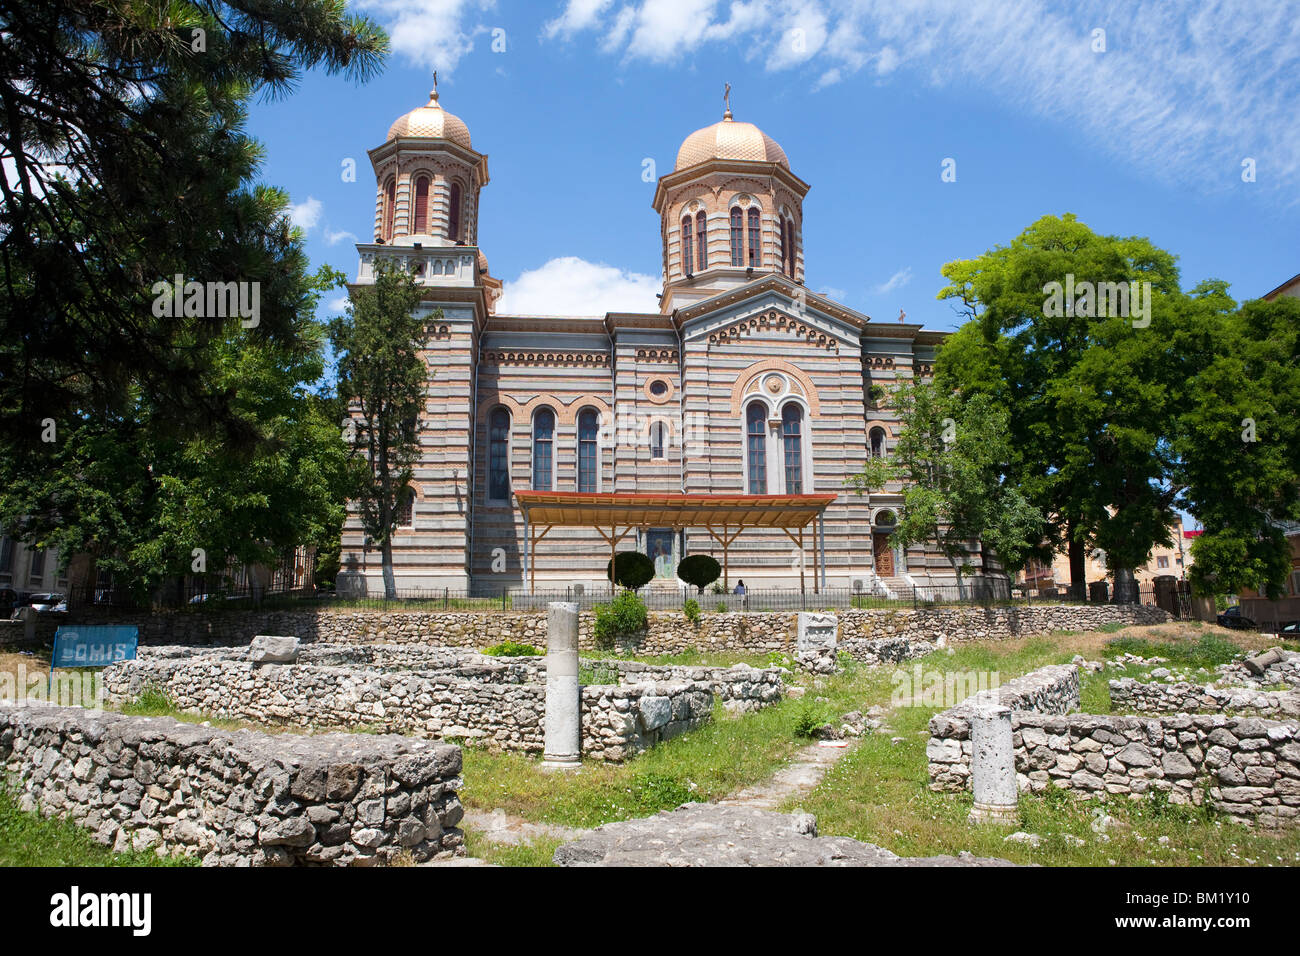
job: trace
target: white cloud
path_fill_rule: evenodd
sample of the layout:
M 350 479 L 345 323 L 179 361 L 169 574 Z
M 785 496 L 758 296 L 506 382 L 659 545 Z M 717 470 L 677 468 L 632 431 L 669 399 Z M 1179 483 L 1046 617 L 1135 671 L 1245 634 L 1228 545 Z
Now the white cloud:
M 332 315 L 345 313 L 349 302 L 349 298 L 347 294 L 340 294 L 324 302 L 324 308 L 327 313 Z
M 318 225 L 323 211 L 323 205 L 321 201 L 309 196 L 303 203 L 291 204 L 288 212 L 290 223 L 294 226 L 307 231 Z
M 570 0 L 550 36 L 579 41 L 585 30 L 600 35 L 602 49 L 626 59 L 676 64 L 710 44 L 743 46 L 769 70 L 810 69 L 809 85 L 818 88 L 842 82 L 866 68 L 876 82 L 894 82 L 901 70 L 935 87 L 981 91 L 1066 129 L 1065 137 L 1130 161 L 1174 182 L 1192 181 L 1211 188 L 1239 185 L 1242 159 L 1257 159 L 1260 187 L 1294 188 L 1300 181 L 1300 125 L 1295 122 L 1294 105 L 1300 98 L 1300 3 L 1290 0 L 1265 5 L 1251 0 L 1202 0 L 1196 6 L 1144 0 L 1118 5 L 1111 0 L 1083 0 L 1067 5 L 1055 0 L 676 0 L 634 0 L 616 5 L 588 0 Z M 1106 29 L 1106 52 L 1094 52 L 1092 30 Z
M 609 311 L 658 312 L 656 294 L 660 289 L 660 278 L 624 270 L 602 263 L 593 263 L 578 257 L 567 256 L 551 259 L 539 268 L 522 272 L 516 280 L 506 282 L 496 311 L 502 314 L 589 316 L 602 315 Z
M 349 231 L 343 230 L 333 231 L 327 227 L 324 234 L 325 241 L 329 245 L 335 245 L 346 240 L 350 240 L 354 243 L 359 241 L 357 236 Z
M 892 275 L 889 279 L 875 287 L 875 292 L 882 294 L 888 293 L 897 289 L 901 288 L 909 283 L 912 277 L 912 271 L 910 267 L 905 267 Z
M 598 21 L 598 17 L 611 5 L 612 0 L 569 0 L 565 9 L 559 16 L 545 24 L 543 28 L 543 36 L 549 38 L 570 36 L 574 33 L 589 29 Z
M 473 49 L 473 37 L 489 27 L 480 19 L 470 24 L 470 14 L 475 12 L 481 14 L 496 7 L 493 0 L 355 0 L 355 9 L 378 20 L 389 33 L 392 50 L 414 64 L 449 75 L 454 71 L 461 59 Z

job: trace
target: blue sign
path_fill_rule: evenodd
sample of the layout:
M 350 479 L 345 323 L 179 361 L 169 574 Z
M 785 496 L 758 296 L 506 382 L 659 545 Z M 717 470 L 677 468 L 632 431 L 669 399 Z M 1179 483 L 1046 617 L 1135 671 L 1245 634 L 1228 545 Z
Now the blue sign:
M 58 628 L 55 634 L 50 670 L 57 668 L 104 667 L 116 662 L 136 659 L 138 630 L 136 626 L 76 626 Z

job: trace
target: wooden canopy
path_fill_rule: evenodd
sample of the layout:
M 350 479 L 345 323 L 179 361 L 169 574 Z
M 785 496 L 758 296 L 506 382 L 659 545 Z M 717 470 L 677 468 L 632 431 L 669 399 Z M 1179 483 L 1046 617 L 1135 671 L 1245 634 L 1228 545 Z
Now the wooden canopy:
M 729 547 L 744 527 L 780 528 L 803 553 L 805 529 L 838 497 L 834 493 L 790 495 L 658 494 L 558 492 L 516 490 L 514 494 L 525 517 L 525 570 L 531 592 L 535 581 L 536 545 L 553 527 L 593 527 L 610 546 L 612 559 L 619 541 L 636 528 L 705 528 L 723 550 L 724 585 L 728 587 Z M 820 576 L 824 585 L 824 539 L 822 535 Z M 804 580 L 804 566 L 800 561 L 801 588 Z M 818 575 L 814 575 L 814 591 L 818 590 Z

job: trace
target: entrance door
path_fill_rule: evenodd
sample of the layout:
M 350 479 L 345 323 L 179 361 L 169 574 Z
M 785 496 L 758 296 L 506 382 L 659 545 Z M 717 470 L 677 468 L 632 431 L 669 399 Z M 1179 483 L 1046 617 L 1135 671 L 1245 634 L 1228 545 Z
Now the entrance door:
M 890 544 L 890 535 L 886 534 L 874 533 L 873 538 L 873 549 L 875 569 L 877 575 L 881 577 L 891 577 L 895 574 L 893 549 Z
M 675 577 L 674 543 L 675 535 L 674 531 L 670 529 L 649 529 L 645 535 L 646 552 L 655 565 L 656 578 L 671 579 Z

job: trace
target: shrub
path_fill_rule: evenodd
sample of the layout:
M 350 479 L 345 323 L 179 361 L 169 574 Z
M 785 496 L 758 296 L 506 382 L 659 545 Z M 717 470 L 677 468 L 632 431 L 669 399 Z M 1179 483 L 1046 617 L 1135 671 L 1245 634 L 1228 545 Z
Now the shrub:
M 633 591 L 624 591 L 616 596 L 611 602 L 594 604 L 593 633 L 597 646 L 603 649 L 613 649 L 619 642 L 644 631 L 647 627 L 648 617 L 645 605 Z
M 616 685 L 620 682 L 618 669 L 608 664 L 597 664 L 593 665 L 583 664 L 579 666 L 579 683 L 584 686 L 599 685 Z
M 823 705 L 805 698 L 800 701 L 795 713 L 793 732 L 796 737 L 803 738 L 813 737 L 816 731 L 830 723 L 832 716 L 827 708 Z
M 720 583 L 714 583 L 710 590 L 711 594 L 720 595 L 727 593 L 727 589 Z
M 688 584 L 695 586 L 701 592 L 709 585 L 718 580 L 721 574 L 721 564 L 709 555 L 701 554 L 686 556 L 679 564 L 677 570 L 677 577 Z
M 698 623 L 701 613 L 700 605 L 695 599 L 687 599 L 684 603 L 683 610 L 686 618 L 693 624 Z
M 491 656 L 542 656 L 545 652 L 534 645 L 508 640 L 482 650 L 483 654 Z
M 728 604 L 724 601 L 718 601 L 715 607 L 715 611 L 718 613 L 728 613 Z
M 607 577 L 615 583 L 635 591 L 650 581 L 655 575 L 655 567 L 653 562 L 647 555 L 634 551 L 623 551 L 617 553 L 613 559 L 607 563 Z

